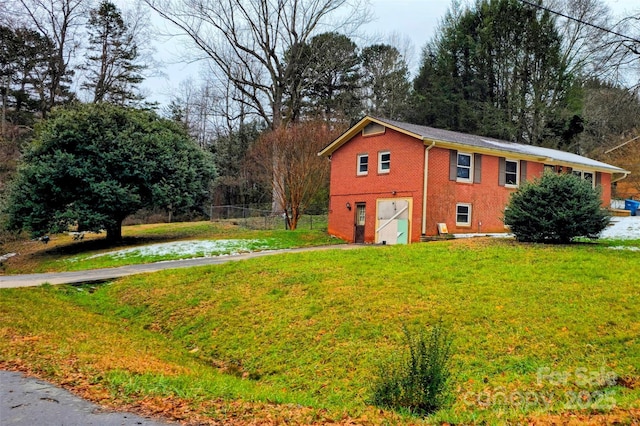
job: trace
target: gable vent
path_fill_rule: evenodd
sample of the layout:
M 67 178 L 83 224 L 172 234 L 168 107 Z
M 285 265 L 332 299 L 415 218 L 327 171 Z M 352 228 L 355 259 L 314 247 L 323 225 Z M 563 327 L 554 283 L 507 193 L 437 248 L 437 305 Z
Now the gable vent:
M 376 123 L 372 122 L 363 128 L 362 132 L 363 136 L 368 136 L 380 134 L 384 134 L 386 129 L 383 125 Z

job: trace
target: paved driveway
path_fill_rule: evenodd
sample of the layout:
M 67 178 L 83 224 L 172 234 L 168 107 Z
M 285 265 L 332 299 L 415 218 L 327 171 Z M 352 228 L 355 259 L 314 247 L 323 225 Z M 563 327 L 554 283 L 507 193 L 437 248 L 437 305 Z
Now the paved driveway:
M 219 264 L 231 261 L 236 261 L 277 254 L 325 250 L 344 250 L 362 247 L 362 245 L 345 244 L 341 245 L 320 246 L 291 249 L 275 250 L 247 253 L 235 255 L 210 257 L 171 261 L 165 261 L 148 264 L 132 265 L 120 267 L 81 271 L 52 273 L 13 275 L 0 276 L 0 288 L 10 288 L 36 286 L 46 283 L 53 284 L 67 284 L 102 281 L 136 274 L 149 273 L 169 269 L 183 268 L 206 265 Z

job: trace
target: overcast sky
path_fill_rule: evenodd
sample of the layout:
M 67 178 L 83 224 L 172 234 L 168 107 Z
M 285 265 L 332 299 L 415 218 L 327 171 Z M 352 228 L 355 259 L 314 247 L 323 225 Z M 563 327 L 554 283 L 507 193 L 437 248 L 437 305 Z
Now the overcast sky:
M 412 68 L 416 68 L 419 62 L 421 49 L 431 38 L 434 34 L 438 24 L 451 3 L 451 0 L 370 0 L 373 20 L 363 28 L 364 32 L 372 37 L 372 40 L 384 41 L 392 35 L 411 42 L 413 51 L 408 59 Z M 197 79 L 201 65 L 197 62 L 188 64 L 184 63 L 176 63 L 179 59 L 180 45 L 166 40 L 160 40 L 157 44 L 157 51 L 155 56 L 165 64 L 160 68 L 166 76 L 149 78 L 143 85 L 151 92 L 148 99 L 157 101 L 163 104 L 175 93 L 180 82 L 190 76 Z M 640 0 L 605 0 L 616 17 L 625 16 L 640 9 Z

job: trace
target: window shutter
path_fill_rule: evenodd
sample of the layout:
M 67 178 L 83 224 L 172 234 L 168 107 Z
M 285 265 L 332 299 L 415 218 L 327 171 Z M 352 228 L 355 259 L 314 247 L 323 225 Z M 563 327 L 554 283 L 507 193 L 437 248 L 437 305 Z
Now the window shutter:
M 458 180 L 457 179 L 457 150 L 450 150 L 450 173 L 449 180 L 454 181 Z
M 596 186 L 601 186 L 602 184 L 602 173 L 600 172 L 596 172 L 596 180 L 595 182 Z
M 505 186 L 506 182 L 506 162 L 504 157 L 499 157 L 499 183 L 498 181 L 499 186 Z
M 481 181 L 481 167 L 482 155 L 480 154 L 474 154 L 474 183 L 480 183 Z
M 527 161 L 525 160 L 521 160 L 520 163 L 520 183 L 522 183 L 526 182 L 527 178 Z

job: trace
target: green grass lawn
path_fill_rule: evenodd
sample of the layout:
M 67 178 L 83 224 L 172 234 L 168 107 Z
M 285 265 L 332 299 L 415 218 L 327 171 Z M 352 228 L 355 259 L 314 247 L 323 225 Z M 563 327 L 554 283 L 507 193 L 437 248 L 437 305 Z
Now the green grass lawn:
M 67 234 L 53 235 L 51 243 L 46 246 L 36 241 L 22 241 L 4 249 L 5 252 L 16 251 L 19 255 L 10 259 L 0 270 L 8 274 L 73 271 L 182 259 L 196 257 L 224 255 L 243 252 L 284 249 L 342 243 L 342 241 L 328 236 L 322 229 L 316 217 L 315 229 L 301 228 L 295 231 L 279 230 L 251 230 L 233 225 L 231 221 L 222 222 L 164 223 L 159 224 L 127 226 L 123 227 L 123 240 L 115 243 L 106 241 L 104 235 L 88 234 L 84 241 L 75 241 Z M 177 242 L 189 241 L 193 245 L 208 246 L 196 250 L 184 244 L 171 250 L 149 250 L 151 245 L 165 245 Z M 305 219 L 304 223 L 309 225 L 309 219 Z
M 228 264 L 130 277 L 99 286 L 62 286 L 0 291 L 0 363 L 33 372 L 79 390 L 101 401 L 139 407 L 178 418 L 232 420 L 261 418 L 298 423 L 352 420 L 361 423 L 416 423 L 418 419 L 370 407 L 371 388 L 379 363 L 403 350 L 403 325 L 414 331 L 442 321 L 454 334 L 452 405 L 427 418 L 428 422 L 460 424 L 534 421 L 571 413 L 591 419 L 610 415 L 626 424 L 640 419 L 640 253 L 629 250 L 612 250 L 602 243 L 555 246 L 521 244 L 508 240 L 471 240 L 288 254 Z

